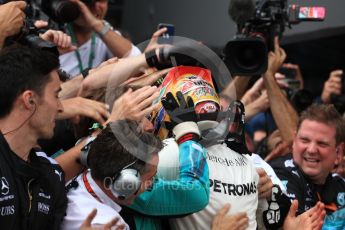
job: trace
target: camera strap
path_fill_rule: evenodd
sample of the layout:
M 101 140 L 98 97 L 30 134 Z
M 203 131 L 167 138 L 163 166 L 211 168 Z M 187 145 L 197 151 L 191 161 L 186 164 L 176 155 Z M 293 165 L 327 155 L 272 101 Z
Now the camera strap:
M 93 31 L 91 38 L 91 46 L 89 55 L 88 66 L 87 68 L 92 68 L 93 66 L 93 61 L 95 57 L 95 45 L 96 35 Z M 72 41 L 72 43 L 78 45 L 77 39 L 72 27 L 71 24 L 67 24 L 67 29 L 71 37 Z M 79 46 L 74 52 L 77 58 L 79 67 L 80 73 L 84 70 L 84 68 L 79 51 Z

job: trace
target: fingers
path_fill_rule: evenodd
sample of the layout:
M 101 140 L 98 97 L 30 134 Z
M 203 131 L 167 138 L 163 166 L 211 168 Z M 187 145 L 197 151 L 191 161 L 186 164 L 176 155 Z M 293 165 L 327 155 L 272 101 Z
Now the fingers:
M 159 96 L 159 92 L 157 91 L 149 97 L 147 98 L 139 104 L 138 109 L 143 111 L 142 112 L 140 115 L 141 116 L 145 116 L 151 113 L 151 112 L 160 105 L 157 103 L 153 104 L 153 103 Z
M 139 103 L 144 101 L 145 99 L 150 97 L 158 91 L 156 86 L 145 86 L 133 92 L 133 96 L 134 102 Z M 145 107 L 148 106 L 147 103 Z
M 325 215 L 324 205 L 322 202 L 318 202 L 315 206 L 304 213 L 300 215 L 303 215 L 303 218 L 307 218 L 308 224 L 310 225 L 311 229 L 320 229 L 321 225 L 322 227 L 324 217 Z
M 278 144 L 264 159 L 266 162 L 271 160 L 277 157 L 286 155 L 290 150 L 290 144 L 285 142 L 281 142 L 283 143 Z
M 275 77 L 276 81 L 281 88 L 288 88 L 288 85 L 285 81 L 285 75 L 282 74 L 278 72 L 276 74 L 275 72 Z
M 3 31 L 2 32 L 5 37 L 11 36 L 16 34 L 19 33 L 19 32 L 23 25 L 24 24 L 25 16 L 24 10 L 27 4 L 23 1 L 14 1 L 1 5 L 0 12 L 0 18 L 5 19 L 6 19 L 1 21 Z
M 43 20 L 36 20 L 34 23 L 35 27 L 39 29 L 44 28 L 48 26 L 48 22 Z
M 113 227 L 119 222 L 119 218 L 117 217 L 111 220 L 111 221 L 104 225 L 102 229 L 105 230 L 109 230 Z M 115 229 L 120 230 L 125 228 L 125 225 L 123 224 L 120 225 L 116 227 L 118 228 Z
M 194 104 L 193 100 L 189 95 L 187 98 L 187 104 L 188 108 L 194 108 Z
M 178 107 L 179 106 L 175 98 L 171 92 L 168 92 L 165 98 L 161 98 L 163 99 L 161 101 L 165 109 L 165 110 L 169 111 L 174 109 Z
M 272 181 L 271 180 L 263 169 L 259 168 L 258 167 L 257 171 L 259 175 L 259 182 L 258 186 L 259 190 L 259 198 L 270 198 L 271 196 L 271 192 L 273 185 Z
M 87 217 L 84 221 L 81 226 L 81 228 L 90 227 L 91 225 L 92 220 L 93 220 L 97 213 L 97 209 L 93 209 L 91 213 L 89 213 Z
M 158 30 L 153 34 L 152 38 L 157 38 L 167 31 L 167 29 L 168 28 L 164 27 Z
M 77 50 L 77 46 L 72 46 L 74 45 L 71 46 L 67 48 L 58 48 L 59 54 L 62 55 L 66 53 L 71 52 Z
M 338 78 L 342 77 L 343 73 L 343 70 L 335 70 L 330 73 L 330 77 L 338 77 Z
M 298 200 L 293 200 L 290 207 L 288 214 L 289 217 L 296 217 L 296 213 L 298 208 Z
M 227 214 L 230 209 L 231 205 L 228 203 L 226 204 L 218 211 L 213 220 L 212 226 L 214 227 L 211 229 L 217 230 L 215 229 L 220 229 L 225 215 Z
M 154 109 L 156 108 L 156 103 L 154 106 L 153 103 L 158 98 L 159 94 L 157 87 L 146 86 L 134 91 L 130 89 L 126 92 L 114 102 L 113 110 L 111 116 L 110 120 L 127 119 L 133 120 L 139 122 Z
M 41 38 L 45 40 L 50 41 L 57 45 L 59 48 L 63 48 L 64 49 L 70 47 L 71 47 L 71 37 L 64 33 L 64 32 L 56 30 L 48 30 L 48 31 L 41 35 Z
M 228 203 L 224 205 L 217 213 L 217 215 L 221 216 L 225 216 L 228 212 L 230 209 L 231 205 Z
M 280 47 L 279 44 L 279 40 L 278 36 L 275 36 L 274 39 L 274 52 L 278 54 L 279 54 Z
M 249 219 L 246 214 L 247 213 L 242 213 L 244 214 L 240 214 L 242 215 L 237 219 L 236 224 L 237 225 L 235 229 L 242 230 L 248 229 L 247 228 L 249 225 Z
M 27 5 L 28 4 L 24 1 L 14 1 L 12 2 L 8 3 L 11 4 L 12 4 L 16 7 L 22 10 L 26 10 L 25 9 Z
M 78 115 L 79 115 L 91 118 L 101 124 L 103 124 L 105 121 L 110 115 L 109 111 L 109 106 L 104 103 L 96 101 L 89 99 L 78 97 L 80 98 L 76 98 L 77 102 L 76 106 L 78 111 Z
M 181 91 L 178 91 L 176 94 L 176 96 L 180 105 L 181 108 L 186 108 L 187 106 L 186 100 L 185 99 Z

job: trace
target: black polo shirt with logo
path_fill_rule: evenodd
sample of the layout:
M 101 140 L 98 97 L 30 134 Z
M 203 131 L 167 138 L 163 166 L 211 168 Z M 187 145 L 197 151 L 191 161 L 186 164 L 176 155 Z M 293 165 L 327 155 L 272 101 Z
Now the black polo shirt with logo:
M 0 229 L 16 229 L 20 230 L 31 229 L 60 229 L 60 225 L 64 217 L 67 206 L 67 199 L 64 184 L 64 175 L 60 166 L 53 160 L 47 157 L 44 153 L 34 149 L 31 150 L 27 162 L 18 157 L 10 148 L 2 134 L 0 134 Z

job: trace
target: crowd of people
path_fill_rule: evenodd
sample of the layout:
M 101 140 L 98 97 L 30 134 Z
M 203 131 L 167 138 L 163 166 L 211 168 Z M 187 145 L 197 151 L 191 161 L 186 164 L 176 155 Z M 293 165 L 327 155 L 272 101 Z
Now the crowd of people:
M 66 31 L 48 29 L 48 22 L 36 21 L 35 26 L 46 31 L 36 36 L 53 45 L 54 49 L 39 48 L 17 42 L 7 43 L 8 39 L 20 33 L 25 21 L 25 1 L 12 1 L 0 6 L 0 146 L 0 229 L 79 229 L 83 230 L 104 229 L 203 229 L 222 230 L 261 229 L 310 230 L 328 229 L 345 230 L 345 119 L 332 103 L 331 95 L 342 95 L 342 70 L 332 70 L 319 98 L 313 104 L 302 109 L 291 102 L 286 89 L 290 87 L 287 77 L 279 70 L 283 67 L 292 70 L 299 89 L 303 89 L 303 77 L 298 65 L 284 62 L 287 56 L 276 37 L 274 41 L 274 50 L 268 53 L 268 68 L 253 84 L 248 77 L 235 76 L 223 89 L 215 84 L 215 68 L 206 66 L 178 65 L 202 45 L 196 43 L 183 46 L 158 44 L 157 39 L 166 31 L 166 27 L 154 32 L 145 50 L 141 51 L 104 19 L 108 9 L 108 0 L 96 0 L 91 5 L 79 0 L 71 0 L 79 7 L 80 15 L 75 21 L 66 25 Z M 179 52 L 184 57 L 177 62 Z

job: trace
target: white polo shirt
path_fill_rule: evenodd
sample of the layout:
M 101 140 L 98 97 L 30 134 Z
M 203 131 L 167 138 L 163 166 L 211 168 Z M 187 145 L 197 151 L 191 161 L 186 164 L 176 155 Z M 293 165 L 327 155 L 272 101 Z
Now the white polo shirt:
M 129 226 L 127 225 L 119 214 L 121 207 L 117 204 L 105 194 L 92 178 L 89 170 L 86 175 L 87 180 L 93 190 L 97 196 L 101 201 L 99 201 L 88 192 L 85 185 L 83 181 L 83 175 L 79 175 L 76 179 L 78 183 L 78 187 L 70 189 L 67 195 L 68 201 L 68 206 L 65 217 L 61 226 L 61 230 L 79 230 L 82 224 L 91 211 L 95 208 L 97 209 L 97 215 L 93 220 L 91 224 L 94 225 L 102 225 L 107 223 L 114 218 L 118 216 L 119 220 L 116 226 L 122 224 L 126 225 L 125 229 L 129 229 Z
M 77 56 L 74 51 L 66 53 L 60 56 L 59 57 L 61 69 L 70 74 L 72 78 L 80 73 Z M 92 67 L 96 67 L 105 61 L 113 57 L 113 55 L 105 44 L 100 37 L 96 35 L 95 40 L 95 50 L 92 65 L 93 63 Z M 91 48 L 91 38 L 85 43 L 78 48 L 84 69 L 88 67 L 89 59 Z M 125 57 L 137 56 L 141 54 L 140 50 L 132 44 L 132 47 L 129 53 Z M 121 35 L 119 31 L 114 31 L 116 32 Z

